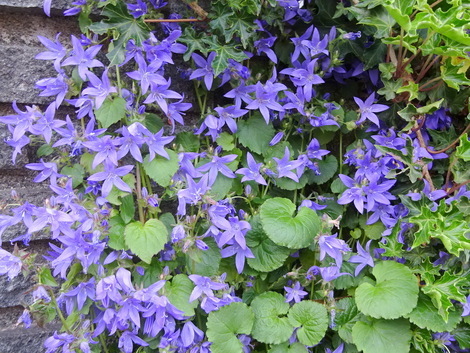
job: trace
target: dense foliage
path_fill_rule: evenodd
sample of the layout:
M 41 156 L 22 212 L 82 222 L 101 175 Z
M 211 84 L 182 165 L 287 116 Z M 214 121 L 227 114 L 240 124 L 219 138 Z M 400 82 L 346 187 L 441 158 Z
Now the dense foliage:
M 77 0 L 65 15 L 77 15 L 83 36 L 39 38 L 46 49 L 36 59 L 50 61 L 58 75 L 38 81 L 39 96 L 52 97 L 46 109 L 13 106 L 15 113 L 0 118 L 10 128 L 14 162 L 27 145 L 36 147 L 40 162 L 25 165 L 37 173 L 34 182 L 49 182 L 53 194 L 42 206 L 20 201 L 14 192 L 6 213 L 0 216 L 0 232 L 21 223 L 25 233 L 17 237 L 13 254 L 0 248 L 0 273 L 12 278 L 22 273 L 37 280 L 31 303 L 19 320 L 26 326 L 60 320 L 63 328 L 45 341 L 46 352 L 211 352 L 215 353 L 262 352 L 397 353 L 468 352 L 470 348 L 470 190 L 470 154 L 468 104 L 468 76 L 470 43 L 468 6 L 457 0 L 364 0 L 356 1 L 308 0 L 216 0 L 207 8 L 192 1 L 178 13 L 168 13 L 167 4 L 159 0 Z M 48 267 L 40 267 L 23 245 L 44 232 L 51 236 Z M 55 113 L 66 105 L 74 107 L 76 113 L 59 120 Z M 51 1 L 45 1 L 45 11 L 49 14 Z

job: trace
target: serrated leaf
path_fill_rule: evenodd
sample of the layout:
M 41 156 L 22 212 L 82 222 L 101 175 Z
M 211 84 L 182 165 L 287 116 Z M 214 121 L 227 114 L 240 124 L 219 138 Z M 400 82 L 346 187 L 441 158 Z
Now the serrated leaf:
M 113 124 L 121 120 L 125 116 L 126 108 L 126 102 L 123 98 L 119 97 L 115 97 L 114 99 L 106 99 L 98 110 L 95 111 L 96 118 L 101 124 L 105 128 L 107 128 Z
M 176 144 L 180 145 L 182 149 L 182 151 L 187 152 L 195 152 L 199 151 L 200 145 L 200 141 L 199 137 L 192 132 L 186 131 L 177 134 L 175 142 L 176 142 Z
M 139 45 L 149 37 L 150 29 L 141 18 L 136 19 L 128 13 L 125 3 L 120 2 L 115 5 L 110 4 L 105 7 L 102 13 L 102 15 L 109 18 L 103 21 L 102 29 L 114 29 L 117 33 L 117 40 L 113 41 L 114 49 L 106 55 L 110 61 L 110 66 L 120 64 L 124 58 L 124 49 L 130 39 L 134 39 L 135 43 Z M 98 29 L 94 24 L 89 27 L 93 30 Z
M 448 321 L 446 322 L 439 313 L 437 309 L 433 304 L 431 299 L 427 295 L 421 294 L 419 296 L 418 303 L 411 313 L 406 316 L 411 322 L 421 328 L 436 332 L 449 332 L 456 328 L 461 319 L 461 312 L 457 310 L 451 311 L 449 313 Z
M 243 345 L 237 337 L 238 334 L 250 334 L 251 332 L 254 320 L 254 315 L 251 309 L 246 304 L 239 302 L 235 302 L 223 307 L 217 311 L 210 312 L 207 321 L 207 336 L 209 341 L 212 342 L 211 349 L 211 353 L 243 353 Z
M 209 238 L 205 238 L 204 241 L 208 246 L 210 248 L 207 250 L 201 250 L 195 246 L 186 252 L 187 258 L 186 256 L 187 261 L 186 262 L 190 273 L 209 277 L 217 274 L 218 272 L 219 266 L 221 259 L 220 251 L 215 241 Z
M 36 155 L 39 157 L 47 156 L 53 153 L 54 152 L 54 148 L 49 144 L 44 144 L 38 148 L 36 152 Z
M 108 236 L 109 238 L 108 242 L 108 246 L 115 250 L 127 250 L 128 248 L 125 242 L 124 234 L 125 226 L 124 224 L 115 224 L 110 227 Z
M 408 321 L 403 319 L 393 320 L 387 320 L 369 319 L 366 321 L 359 321 L 355 323 L 352 332 L 353 340 L 359 350 L 361 350 L 365 353 L 408 353 L 410 350 L 410 343 L 412 336 L 409 326 L 410 326 Z
M 323 184 L 332 178 L 335 174 L 338 168 L 338 161 L 336 157 L 332 155 L 327 155 L 323 160 L 314 162 L 317 166 L 320 173 L 319 175 L 313 173 L 309 175 L 309 182 L 317 184 Z
M 252 117 L 247 120 L 242 120 L 238 121 L 238 133 L 239 142 L 245 147 L 258 154 L 263 154 L 269 147 L 269 143 L 272 139 L 274 135 L 275 131 L 271 123 L 268 125 L 260 114 L 253 114 Z
M 240 49 L 233 45 L 233 43 L 224 45 L 220 44 L 215 36 L 213 36 L 204 40 L 208 47 L 207 51 L 213 51 L 217 54 L 212 62 L 212 66 L 214 73 L 215 77 L 224 71 L 229 66 L 228 59 L 232 59 L 240 63 L 249 57 Z
M 470 326 L 466 325 L 465 326 L 459 327 L 455 330 L 452 333 L 462 349 L 469 349 L 470 347 Z
M 278 344 L 288 340 L 292 334 L 294 329 L 286 316 L 289 310 L 290 306 L 285 300 L 284 296 L 275 292 L 265 292 L 254 299 L 251 306 L 255 316 L 254 323 L 252 331 L 252 335 L 257 341 L 270 344 Z
M 146 174 L 161 186 L 165 187 L 169 186 L 174 175 L 178 171 L 179 167 L 179 161 L 177 153 L 169 149 L 165 149 L 171 159 L 167 159 L 161 156 L 156 156 L 153 160 L 149 162 L 149 156 L 145 157 L 143 164 Z
M 297 207 L 289 200 L 284 198 L 273 198 L 267 200 L 260 208 L 260 213 L 263 229 L 271 240 L 278 245 L 284 246 L 293 249 L 299 249 L 309 246 L 320 229 L 320 220 L 316 212 L 306 207 L 302 207 L 298 212 L 296 216 L 293 215 Z
M 281 267 L 291 252 L 288 248 L 277 245 L 267 236 L 262 227 L 259 215 L 257 215 L 250 220 L 251 230 L 246 233 L 246 242 L 255 257 L 247 259 L 247 262 L 250 267 L 257 271 L 264 272 L 269 272 Z
M 40 285 L 48 286 L 50 287 L 54 287 L 58 286 L 58 284 L 52 275 L 50 269 L 46 267 L 43 267 L 38 273 L 38 281 Z
M 308 346 L 313 346 L 319 343 L 324 336 L 328 327 L 328 315 L 325 307 L 318 303 L 305 300 L 295 304 L 289 311 L 288 317 L 290 322 L 293 326 L 299 328 L 296 332 L 299 342 Z
M 375 27 L 376 29 L 375 37 L 378 38 L 388 37 L 390 33 L 390 29 L 394 26 L 396 22 L 392 16 L 382 7 L 376 7 L 368 11 L 361 10 L 360 19 L 359 23 Z M 352 11 L 359 12 L 359 9 L 355 7 Z
M 72 166 L 66 166 L 62 168 L 60 173 L 64 175 L 66 175 L 72 178 L 72 187 L 75 188 L 82 183 L 85 175 L 85 171 L 84 167 L 80 164 L 75 164 Z
M 372 271 L 373 274 L 376 279 L 376 286 L 369 283 L 363 283 L 356 289 L 355 298 L 358 309 L 365 314 L 377 318 L 393 319 L 398 318 L 409 313 L 416 307 L 418 298 L 419 288 L 417 279 L 412 273 L 410 269 L 404 265 L 393 261 L 383 261 L 376 264 Z
M 134 199 L 132 194 L 130 194 L 123 197 L 121 199 L 120 214 L 125 224 L 129 223 L 130 221 L 134 219 L 135 209 L 134 203 Z
M 191 27 L 189 26 L 185 28 L 184 33 L 178 40 L 179 42 L 184 43 L 187 47 L 187 49 L 183 56 L 184 61 L 188 61 L 191 57 L 192 52 L 201 52 L 205 54 L 207 53 L 207 46 L 205 42 L 206 36 L 204 32 L 197 32 Z
M 269 349 L 268 353 L 308 353 L 308 351 L 306 347 L 302 344 L 298 342 L 294 342 L 293 344 L 288 344 L 290 343 L 286 342 L 285 343 L 274 345 Z
M 358 321 L 360 313 L 357 307 L 353 298 L 343 298 L 338 301 L 335 308 L 336 312 L 335 322 L 337 331 L 339 335 L 345 342 L 349 343 L 353 343 L 352 333 L 352 329 L 356 321 Z
M 192 316 L 196 314 L 194 310 L 198 305 L 198 301 L 189 302 L 189 299 L 193 289 L 194 289 L 194 285 L 187 275 L 183 274 L 178 274 L 171 279 L 171 281 L 166 281 L 164 289 L 164 293 L 168 298 L 171 303 L 178 309 L 183 311 L 185 316 Z
M 235 148 L 234 140 L 234 136 L 226 132 L 222 132 L 219 136 L 216 141 L 218 145 L 222 147 L 224 151 L 230 151 Z
M 459 158 L 467 162 L 470 161 L 470 141 L 467 133 L 461 136 L 459 140 L 460 142 L 458 147 L 457 147 L 455 155 Z
M 155 255 L 164 248 L 164 244 L 168 241 L 168 232 L 164 224 L 160 221 L 156 219 L 150 219 L 144 225 L 140 222 L 133 222 L 127 225 L 124 232 L 125 242 L 132 252 L 141 258 L 144 262 L 149 263 L 151 262 L 153 256 Z
M 430 297 L 434 305 L 444 320 L 448 322 L 449 312 L 454 306 L 451 300 L 455 300 L 461 302 L 465 302 L 466 298 L 464 292 L 463 285 L 469 285 L 468 280 L 461 276 L 452 274 L 446 271 L 441 278 L 434 280 L 434 276 L 424 275 L 422 277 L 427 284 L 421 288 L 422 292 Z

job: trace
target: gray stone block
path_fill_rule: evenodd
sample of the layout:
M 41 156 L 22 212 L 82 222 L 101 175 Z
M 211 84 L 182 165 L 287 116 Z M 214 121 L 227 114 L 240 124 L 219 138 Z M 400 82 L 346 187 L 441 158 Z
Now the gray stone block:
M 43 11 L 44 0 L 0 0 L 0 11 L 3 12 L 7 11 L 18 12 L 26 12 L 30 13 L 43 14 L 45 18 L 46 16 Z M 73 6 L 72 4 L 73 0 L 52 0 L 51 7 L 51 15 L 56 16 L 58 15 L 61 16 L 64 10 L 69 8 Z
M 44 345 L 44 341 L 56 331 L 60 329 L 60 325 L 56 324 L 54 325 L 48 325 L 44 328 L 34 327 L 27 329 L 13 326 L 0 329 L 0 353 L 43 353 L 45 350 Z

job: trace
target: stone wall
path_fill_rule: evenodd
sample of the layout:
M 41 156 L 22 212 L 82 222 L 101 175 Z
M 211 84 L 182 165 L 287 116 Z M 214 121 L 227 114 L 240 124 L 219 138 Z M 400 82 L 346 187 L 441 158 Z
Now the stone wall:
M 37 105 L 43 108 L 53 99 L 38 96 L 39 91 L 33 87 L 40 78 L 53 77 L 56 73 L 49 62 L 34 59 L 35 55 L 45 50 L 37 38 L 38 34 L 51 39 L 60 31 L 65 45 L 72 34 L 79 34 L 76 17 L 64 17 L 61 12 L 70 6 L 73 0 L 52 0 L 52 9 L 50 18 L 44 14 L 42 8 L 43 0 L 0 0 L 0 116 L 15 113 L 10 106 L 14 100 L 23 111 L 24 105 Z M 0 353 L 44 353 L 43 340 L 61 326 L 57 324 L 50 324 L 45 327 L 39 327 L 34 324 L 29 330 L 17 325 L 17 320 L 23 310 L 23 305 L 29 304 L 32 283 L 31 279 L 19 276 L 10 282 L 6 276 L 0 276 Z M 0 124 L 0 214 L 6 204 L 12 203 L 11 193 L 14 189 L 23 200 L 40 206 L 50 194 L 49 185 L 33 183 L 34 174 L 24 168 L 25 164 L 37 161 L 36 152 L 30 150 L 17 157 L 16 165 L 11 162 L 12 149 L 3 142 L 10 134 L 5 125 Z M 44 234 L 34 238 L 30 243 L 28 250 L 37 253 L 38 267 L 44 263 L 43 254 L 48 253 L 48 235 Z M 9 241 L 23 232 L 20 227 L 13 227 L 4 232 L 1 247 L 11 252 L 13 246 Z M 168 12 L 185 12 L 189 10 L 182 1 L 172 0 L 169 6 Z M 180 91 L 188 83 L 178 84 L 176 77 L 173 81 L 173 88 Z M 194 101 L 191 91 L 185 93 L 188 101 Z M 21 248 L 25 247 L 22 243 L 18 243 Z M 58 116 L 64 115 L 63 110 Z M 64 113 L 69 113 L 66 107 Z

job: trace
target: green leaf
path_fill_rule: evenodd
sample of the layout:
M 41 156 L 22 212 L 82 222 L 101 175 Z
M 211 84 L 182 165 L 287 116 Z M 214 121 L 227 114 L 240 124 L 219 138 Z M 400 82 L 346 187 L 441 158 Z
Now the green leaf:
M 352 333 L 352 329 L 354 325 L 359 319 L 360 312 L 357 307 L 353 298 L 343 298 L 338 301 L 335 308 L 336 312 L 335 322 L 337 331 L 339 335 L 345 342 L 349 343 L 353 343 Z
M 275 131 L 271 123 L 267 125 L 261 114 L 253 114 L 252 117 L 247 120 L 242 120 L 238 121 L 238 133 L 239 142 L 245 147 L 258 154 L 263 154 L 269 147 L 269 143 L 274 135 Z
M 286 342 L 281 344 L 271 346 L 271 347 L 268 352 L 269 353 L 308 353 L 308 351 L 306 347 L 302 344 L 298 342 L 296 342 L 290 345 L 288 344 L 290 343 Z
M 430 297 L 434 305 L 438 310 L 439 313 L 446 322 L 448 321 L 450 311 L 454 306 L 452 299 L 460 302 L 464 302 L 466 301 L 464 286 L 469 284 L 467 279 L 459 275 L 450 274 L 449 272 L 445 272 L 443 276 L 436 280 L 434 280 L 434 276 L 430 276 L 425 274 L 421 275 L 427 285 L 422 287 L 422 292 Z
M 459 327 L 455 330 L 452 333 L 456 339 L 462 349 L 469 349 L 470 347 L 470 326 L 466 325 L 466 326 Z
M 215 36 L 211 36 L 211 37 L 205 40 L 205 41 L 209 46 L 208 52 L 213 50 L 217 54 L 212 63 L 212 66 L 214 73 L 215 78 L 229 66 L 228 59 L 233 59 L 238 62 L 242 62 L 248 58 L 244 52 L 232 43 L 224 45 L 220 44 Z
M 151 262 L 153 256 L 155 255 L 164 248 L 164 244 L 168 241 L 168 232 L 164 224 L 160 221 L 156 219 L 150 219 L 145 224 L 145 225 L 140 222 L 133 222 L 127 225 L 124 232 L 125 242 L 132 252 L 141 258 L 144 262 L 149 263 Z
M 358 309 L 365 314 L 377 318 L 394 319 L 409 313 L 416 307 L 417 303 L 419 290 L 418 281 L 409 268 L 402 264 L 392 261 L 383 261 L 376 264 L 372 272 L 377 281 L 375 286 L 369 283 L 363 283 L 356 289 L 355 298 Z
M 169 149 L 165 149 L 171 159 L 167 159 L 161 156 L 156 156 L 153 160 L 149 162 L 149 158 L 150 157 L 146 156 L 142 165 L 144 167 L 146 174 L 161 186 L 165 187 L 169 186 L 174 175 L 178 171 L 179 167 L 179 161 L 177 153 Z
M 72 166 L 66 166 L 61 169 L 61 174 L 66 175 L 72 178 L 72 187 L 75 188 L 82 183 L 85 175 L 85 171 L 84 167 L 80 164 L 75 164 Z
M 254 23 L 254 16 L 247 16 L 241 13 L 237 13 L 229 17 L 228 24 L 228 28 L 223 32 L 225 36 L 225 43 L 233 43 L 233 38 L 239 38 L 244 48 L 247 48 L 254 34 L 257 27 Z
M 382 7 L 376 7 L 368 11 L 355 7 L 350 11 L 356 13 L 360 19 L 359 23 L 375 27 L 376 29 L 375 37 L 378 38 L 388 37 L 390 33 L 390 29 L 394 26 L 396 22 L 392 16 Z
M 251 226 L 251 230 L 246 233 L 246 243 L 256 258 L 248 258 L 247 262 L 250 267 L 257 271 L 264 272 L 269 272 L 281 267 L 291 252 L 288 248 L 277 245 L 267 236 L 262 227 L 259 215 L 253 217 L 250 222 Z
M 103 33 L 102 30 L 107 29 L 114 29 L 117 33 L 116 40 L 113 42 L 114 48 L 107 56 L 110 61 L 109 66 L 120 64 L 123 60 L 125 47 L 130 39 L 134 39 L 136 44 L 139 45 L 149 37 L 150 29 L 143 21 L 142 19 L 136 19 L 128 13 L 126 5 L 120 2 L 115 5 L 110 4 L 105 7 L 102 13 L 102 15 L 108 18 L 108 19 L 101 22 L 101 31 L 96 33 Z M 94 24 L 88 27 L 92 30 L 98 29 Z
M 233 135 L 226 132 L 222 132 L 219 136 L 216 141 L 218 145 L 222 147 L 224 151 L 230 151 L 235 148 L 234 140 L 234 136 Z
M 412 104 L 410 103 L 403 109 L 399 111 L 398 110 L 398 114 L 405 120 L 408 121 L 412 121 L 415 116 L 420 115 L 426 114 L 430 114 L 439 109 L 443 103 L 444 99 L 440 99 L 440 100 L 418 108 Z
M 215 181 L 210 190 L 210 196 L 211 196 L 213 200 L 218 201 L 225 198 L 232 188 L 233 183 L 235 179 L 231 178 L 228 177 L 220 173 L 217 176 Z
M 130 221 L 134 219 L 135 212 L 134 199 L 132 194 L 130 194 L 126 196 L 121 198 L 120 215 L 125 224 L 129 223 Z
M 296 332 L 299 342 L 308 346 L 313 346 L 319 343 L 324 336 L 328 327 L 328 315 L 325 307 L 318 303 L 305 300 L 295 304 L 290 310 L 288 316 L 290 322 L 293 326 L 299 328 Z
M 189 299 L 193 289 L 194 289 L 194 285 L 187 275 L 183 274 L 178 274 L 171 279 L 171 281 L 166 281 L 164 289 L 164 295 L 166 295 L 171 303 L 178 309 L 184 312 L 184 316 L 192 316 L 196 314 L 194 310 L 198 305 L 198 301 L 189 302 Z
M 177 134 L 175 142 L 176 142 L 176 144 L 180 145 L 182 149 L 182 151 L 189 152 L 195 152 L 199 151 L 200 145 L 200 141 L 199 137 L 192 132 L 186 131 Z
M 211 353 L 243 353 L 243 345 L 237 337 L 238 334 L 244 334 L 249 335 L 251 332 L 254 320 L 254 315 L 251 309 L 246 304 L 239 302 L 235 302 L 223 307 L 217 311 L 210 312 L 207 321 L 207 336 L 209 341 L 212 342 L 211 349 Z
M 328 155 L 322 160 L 315 163 L 318 167 L 320 175 L 316 175 L 315 173 L 311 173 L 308 178 L 310 183 L 323 184 L 332 178 L 335 174 L 338 168 L 338 161 L 336 157 L 332 155 Z
M 363 353 L 408 353 L 410 349 L 410 343 L 412 336 L 409 326 L 410 326 L 408 321 L 403 319 L 393 320 L 385 320 L 370 319 L 356 322 L 352 331 L 353 339 L 358 349 L 363 351 Z
M 187 50 L 183 56 L 184 61 L 188 61 L 191 57 L 191 53 L 199 51 L 206 54 L 207 52 L 207 46 L 205 42 L 206 36 L 205 32 L 196 32 L 191 26 L 185 27 L 184 34 L 177 40 L 187 46 Z
M 455 310 L 449 312 L 448 322 L 446 322 L 439 313 L 437 309 L 433 304 L 431 299 L 426 295 L 420 293 L 417 306 L 413 310 L 411 313 L 406 316 L 411 322 L 421 328 L 436 332 L 449 332 L 456 328 L 461 319 L 461 312 Z
M 43 144 L 37 149 L 36 154 L 39 157 L 47 156 L 52 154 L 54 152 L 54 148 L 49 144 Z
M 122 224 L 118 223 L 119 224 L 115 224 L 110 227 L 108 236 L 109 238 L 108 243 L 109 247 L 110 247 L 115 250 L 127 250 L 128 248 L 125 242 L 124 233 L 125 229 L 125 225 L 121 223 Z
M 48 286 L 50 287 L 54 287 L 58 286 L 58 284 L 52 275 L 50 269 L 46 267 L 43 267 L 38 273 L 38 281 L 40 285 Z
M 383 80 L 384 87 L 383 87 L 377 91 L 378 94 L 383 95 L 385 96 L 386 100 L 392 100 L 396 95 L 397 90 L 401 87 L 402 87 L 403 82 L 401 78 L 397 80 Z
M 186 262 L 190 273 L 209 277 L 217 274 L 219 267 L 221 259 L 220 251 L 217 245 L 214 240 L 209 238 L 205 238 L 204 241 L 208 246 L 210 248 L 207 250 L 201 250 L 196 247 L 195 246 L 188 250 L 187 255 L 187 260 Z
M 275 292 L 265 292 L 254 299 L 251 306 L 255 316 L 252 335 L 257 341 L 270 344 L 278 344 L 288 340 L 292 334 L 294 329 L 287 316 L 290 306 L 285 300 L 284 296 Z
M 459 140 L 460 142 L 458 147 L 457 147 L 455 155 L 459 158 L 467 162 L 470 161 L 470 141 L 467 133 L 461 136 Z
M 289 200 L 284 198 L 274 198 L 266 200 L 260 208 L 260 213 L 263 229 L 271 240 L 278 245 L 284 246 L 293 249 L 298 249 L 306 247 L 310 245 L 320 229 L 320 220 L 316 212 L 306 207 L 302 207 L 298 212 L 296 216 L 293 215 L 297 207 Z
M 113 124 L 119 121 L 125 117 L 126 107 L 126 101 L 121 97 L 116 97 L 113 99 L 106 99 L 98 110 L 95 111 L 96 118 L 101 124 L 105 128 L 107 128 Z

